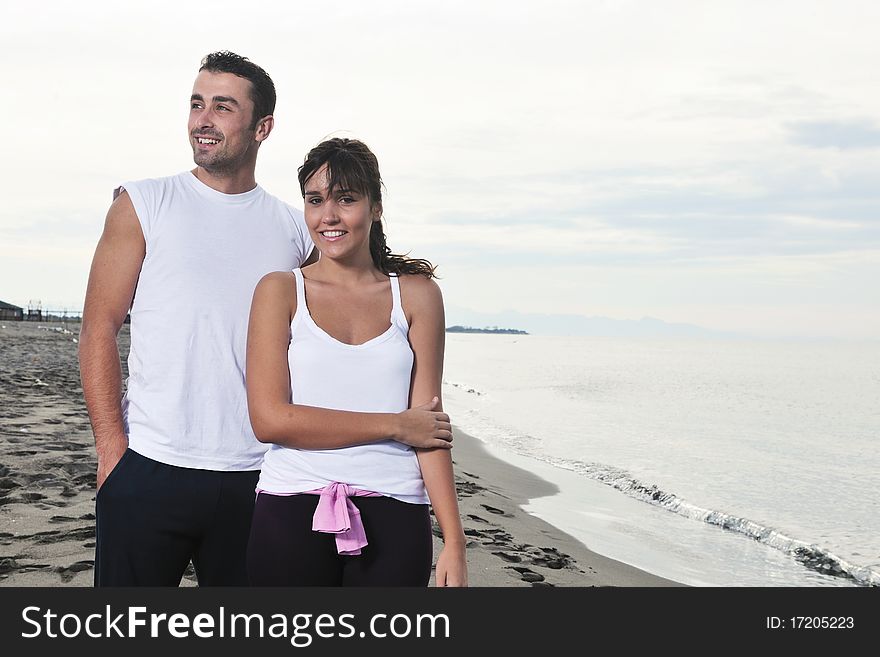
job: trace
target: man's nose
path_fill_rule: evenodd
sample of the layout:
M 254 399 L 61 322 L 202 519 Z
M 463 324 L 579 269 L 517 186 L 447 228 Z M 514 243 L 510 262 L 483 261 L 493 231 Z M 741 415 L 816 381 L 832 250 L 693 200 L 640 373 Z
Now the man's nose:
M 214 123 L 213 118 L 213 113 L 210 108 L 204 108 L 196 115 L 196 125 L 199 127 L 213 127 Z

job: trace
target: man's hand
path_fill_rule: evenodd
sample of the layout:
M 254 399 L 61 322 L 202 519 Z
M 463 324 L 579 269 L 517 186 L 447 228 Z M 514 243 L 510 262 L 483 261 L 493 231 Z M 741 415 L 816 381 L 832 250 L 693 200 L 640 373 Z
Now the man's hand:
M 106 441 L 105 448 L 98 456 L 97 479 L 97 486 L 96 491 L 100 489 L 104 482 L 119 462 L 127 449 L 127 441 L 124 436 L 121 440 Z

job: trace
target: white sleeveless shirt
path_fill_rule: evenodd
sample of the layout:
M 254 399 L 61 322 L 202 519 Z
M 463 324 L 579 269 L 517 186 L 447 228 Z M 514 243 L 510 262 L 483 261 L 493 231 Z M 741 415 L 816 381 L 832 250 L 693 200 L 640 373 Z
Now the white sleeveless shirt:
M 124 183 L 146 240 L 146 251 L 131 310 L 131 346 L 128 360 L 129 374 L 122 410 L 130 447 L 141 455 L 170 465 L 213 470 L 258 470 L 266 448 L 253 434 L 247 410 L 244 370 L 248 319 L 253 290 L 264 274 L 301 265 L 313 247 L 302 213 L 257 187 L 243 194 L 226 195 L 204 184 L 189 171 L 175 176 Z
M 297 308 L 291 323 L 291 338 L 288 354 L 292 403 L 338 410 L 396 413 L 408 409 L 413 356 L 408 340 L 408 324 L 401 305 L 398 277 L 389 277 L 393 302 L 389 328 L 379 336 L 359 345 L 346 344 L 332 337 L 314 322 L 307 307 L 304 280 L 300 269 L 295 269 Z M 257 488 L 268 493 L 289 494 L 311 491 L 339 481 L 355 488 L 374 492 L 406 502 L 424 504 L 429 503 L 415 451 L 408 445 L 389 439 L 364 445 L 322 450 L 310 450 L 272 445 L 265 456 Z

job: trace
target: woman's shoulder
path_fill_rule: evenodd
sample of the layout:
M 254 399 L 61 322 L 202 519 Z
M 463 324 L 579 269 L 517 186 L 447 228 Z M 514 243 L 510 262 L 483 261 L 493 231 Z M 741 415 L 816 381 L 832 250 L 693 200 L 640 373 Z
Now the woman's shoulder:
M 295 276 L 293 271 L 275 271 L 265 274 L 258 283 L 258 287 L 261 286 L 265 288 L 280 289 L 288 287 L 292 284 L 295 285 Z
M 288 299 L 292 299 L 295 303 L 296 293 L 296 282 L 294 273 L 291 271 L 273 271 L 264 275 L 257 284 L 253 294 L 256 299 L 278 300 L 279 298 Z
M 398 277 L 402 293 L 405 290 L 412 295 L 425 295 L 431 297 L 439 297 L 441 294 L 440 287 L 433 278 L 420 274 L 399 274 Z
M 402 305 L 408 312 L 431 311 L 442 308 L 443 304 L 442 294 L 439 286 L 434 279 L 420 274 L 400 274 L 399 279 Z

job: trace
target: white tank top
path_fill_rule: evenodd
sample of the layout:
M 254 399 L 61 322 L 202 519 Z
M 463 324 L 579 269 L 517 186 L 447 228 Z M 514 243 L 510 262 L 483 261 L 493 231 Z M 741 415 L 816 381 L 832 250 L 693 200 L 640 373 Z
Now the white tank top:
M 300 269 L 294 269 L 297 295 L 297 308 L 291 323 L 291 338 L 288 354 L 292 403 L 339 410 L 397 413 L 408 408 L 413 355 L 408 339 L 408 324 L 401 305 L 398 278 L 389 277 L 393 302 L 389 329 L 361 345 L 349 345 L 333 338 L 314 322 L 307 307 L 304 280 Z M 264 459 L 258 488 L 269 493 L 286 494 L 310 491 L 338 482 L 412 503 L 429 503 L 416 454 L 411 447 L 390 439 L 368 444 L 335 449 L 309 450 L 272 445 Z
M 300 266 L 313 247 L 302 213 L 257 187 L 243 194 L 223 194 L 202 183 L 190 171 L 171 177 L 125 183 L 146 240 L 146 251 L 131 311 L 131 348 L 128 360 L 129 372 L 123 410 L 130 448 L 144 456 L 170 465 L 213 470 L 258 470 L 266 448 L 253 434 L 247 410 L 244 371 L 248 317 L 253 290 L 263 274 Z

